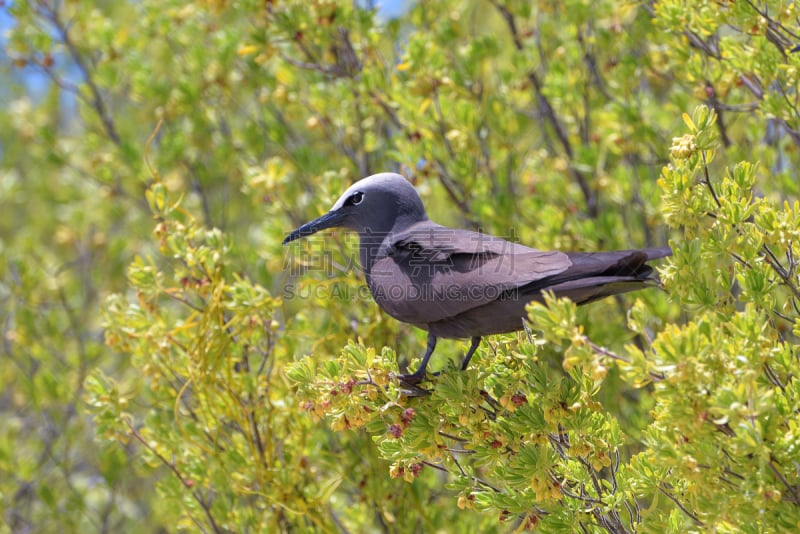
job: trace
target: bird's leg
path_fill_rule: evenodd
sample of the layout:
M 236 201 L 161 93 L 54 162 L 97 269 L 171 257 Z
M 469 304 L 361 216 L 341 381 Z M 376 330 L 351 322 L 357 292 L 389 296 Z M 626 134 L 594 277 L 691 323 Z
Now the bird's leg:
M 421 363 L 418 369 L 413 374 L 403 375 L 399 377 L 402 381 L 411 384 L 416 384 L 424 380 L 426 376 L 426 368 L 433 352 L 435 348 L 437 339 L 435 335 L 428 333 L 427 347 Z
M 481 341 L 481 336 L 476 336 L 471 338 L 471 343 L 470 348 L 462 361 L 461 368 L 462 371 L 467 369 L 470 360 L 477 349 Z

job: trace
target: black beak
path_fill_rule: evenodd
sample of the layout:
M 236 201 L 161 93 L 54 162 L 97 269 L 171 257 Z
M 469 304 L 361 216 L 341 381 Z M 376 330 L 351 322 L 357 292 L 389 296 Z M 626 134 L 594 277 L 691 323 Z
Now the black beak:
M 283 246 L 297 239 L 308 236 L 322 230 L 339 226 L 344 218 L 344 214 L 338 210 L 336 211 L 331 211 L 320 217 L 299 227 L 289 234 L 283 241 Z

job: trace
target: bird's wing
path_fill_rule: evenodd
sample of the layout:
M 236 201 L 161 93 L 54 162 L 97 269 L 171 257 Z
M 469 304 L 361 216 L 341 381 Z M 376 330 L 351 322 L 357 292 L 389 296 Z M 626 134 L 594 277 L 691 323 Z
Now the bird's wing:
M 406 322 L 421 325 L 449 318 L 497 299 L 507 292 L 547 277 L 561 273 L 572 265 L 567 255 L 557 251 L 540 251 L 481 233 L 443 227 L 426 221 L 393 235 L 371 269 L 369 284 L 377 303 L 393 317 Z
M 655 248 L 624 250 L 600 252 L 566 252 L 571 264 L 569 268 L 546 280 L 535 281 L 524 288 L 526 291 L 548 289 L 561 283 L 587 279 L 593 277 L 622 277 L 634 281 L 657 280 L 653 276 L 653 267 L 645 263 L 651 260 L 668 256 L 672 254 L 671 248 Z M 573 299 L 580 304 L 580 300 Z

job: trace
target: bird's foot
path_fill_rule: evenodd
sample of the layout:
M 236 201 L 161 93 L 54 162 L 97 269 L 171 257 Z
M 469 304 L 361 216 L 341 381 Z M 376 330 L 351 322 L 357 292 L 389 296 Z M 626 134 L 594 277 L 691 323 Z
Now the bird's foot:
M 402 382 L 409 385 L 416 385 L 422 382 L 426 379 L 426 374 L 423 370 L 422 374 L 418 371 L 411 374 L 405 374 L 397 375 L 397 378 Z
M 443 374 L 443 371 L 439 371 L 427 373 L 420 373 L 418 371 L 412 374 L 407 374 L 397 375 L 397 378 L 402 382 L 409 385 L 415 385 L 415 386 L 424 381 L 429 377 L 437 377 Z
M 425 374 L 412 373 L 414 374 L 406 374 L 396 375 L 396 378 L 399 380 L 401 393 L 407 397 L 419 397 L 429 395 L 431 391 L 418 386 L 425 378 Z
M 412 398 L 417 397 L 423 397 L 431 394 L 430 390 L 414 385 L 407 384 L 401 383 L 400 392 L 406 397 Z

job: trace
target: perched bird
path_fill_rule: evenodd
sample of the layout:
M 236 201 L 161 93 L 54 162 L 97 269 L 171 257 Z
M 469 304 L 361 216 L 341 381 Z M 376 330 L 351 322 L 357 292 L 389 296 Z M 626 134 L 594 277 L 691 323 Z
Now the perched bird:
M 368 286 L 375 301 L 390 316 L 428 331 L 427 348 L 419 368 L 412 374 L 401 376 L 404 382 L 415 385 L 425 378 L 427 365 L 439 338 L 471 338 L 471 345 L 460 367 L 465 370 L 483 336 L 522 330 L 528 302 L 543 299 L 542 291 L 551 291 L 558 297 L 568 297 L 579 305 L 605 297 L 654 285 L 653 269 L 645 262 L 670 255 L 669 247 L 592 253 L 537 250 L 482 233 L 442 226 L 430 221 L 416 189 L 402 176 L 392 173 L 380 173 L 360 180 L 345 191 L 328 213 L 294 230 L 284 240 L 284 244 L 328 228 L 341 227 L 359 232 L 360 260 Z

